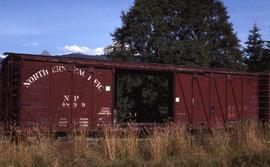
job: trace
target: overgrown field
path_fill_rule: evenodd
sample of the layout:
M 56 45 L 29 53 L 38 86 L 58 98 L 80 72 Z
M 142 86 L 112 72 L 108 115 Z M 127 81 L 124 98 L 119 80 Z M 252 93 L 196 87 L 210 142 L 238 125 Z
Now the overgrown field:
M 218 166 L 270 166 L 270 134 L 268 128 L 263 128 L 255 123 L 244 123 L 235 127 L 230 130 L 213 130 L 210 132 L 197 131 L 192 133 L 179 126 L 171 125 L 161 128 L 153 128 L 149 135 L 141 137 L 136 127 L 129 127 L 119 133 L 119 129 L 108 127 L 104 129 L 104 137 L 94 139 L 86 137 L 83 135 L 74 135 L 67 139 L 56 139 L 48 135 L 44 135 L 36 131 L 35 137 L 19 137 L 15 140 L 2 136 L 0 140 L 0 166 L 39 166 L 43 167 L 60 166 L 68 167 L 79 166 L 157 166 Z

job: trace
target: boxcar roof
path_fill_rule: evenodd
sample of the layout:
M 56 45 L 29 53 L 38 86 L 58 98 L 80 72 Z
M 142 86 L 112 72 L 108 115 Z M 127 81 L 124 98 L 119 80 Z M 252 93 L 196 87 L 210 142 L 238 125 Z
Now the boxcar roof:
M 195 72 L 202 73 L 207 72 L 224 73 L 233 74 L 237 74 L 256 75 L 256 73 L 252 73 L 240 71 L 229 70 L 225 69 L 205 68 L 181 66 L 177 65 L 163 64 L 152 63 L 132 62 L 128 62 L 113 60 L 100 60 L 81 58 L 76 58 L 60 56 L 49 56 L 33 54 L 15 53 L 7 52 L 3 54 L 8 56 L 3 60 L 3 63 L 10 58 L 15 56 L 19 58 L 23 61 L 32 61 L 51 62 L 55 62 L 73 64 L 85 66 L 91 66 L 105 68 L 114 68 L 118 70 L 128 70 L 147 71 L 168 72 Z

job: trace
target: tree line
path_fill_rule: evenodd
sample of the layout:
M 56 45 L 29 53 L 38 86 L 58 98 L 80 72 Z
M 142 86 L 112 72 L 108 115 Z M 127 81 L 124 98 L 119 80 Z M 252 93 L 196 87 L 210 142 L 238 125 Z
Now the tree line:
M 267 66 L 269 54 L 269 42 L 262 39 L 257 25 L 254 25 L 251 30 L 247 41 L 245 42 L 246 46 L 242 47 L 236 33 L 233 30 L 232 24 L 229 21 L 229 16 L 223 3 L 219 0 L 206 0 L 202 1 L 192 0 L 135 0 L 133 6 L 126 12 L 122 12 L 121 18 L 122 22 L 122 26 L 116 29 L 112 34 L 113 40 L 113 44 L 105 49 L 105 53 L 112 59 L 118 59 L 128 61 L 135 61 L 159 63 L 204 67 L 224 68 L 254 71 L 265 71 L 269 70 Z

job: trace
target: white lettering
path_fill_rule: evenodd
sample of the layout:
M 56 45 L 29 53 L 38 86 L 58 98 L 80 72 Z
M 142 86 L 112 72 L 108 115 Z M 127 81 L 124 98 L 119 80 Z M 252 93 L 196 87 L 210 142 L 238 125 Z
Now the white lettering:
M 38 71 L 30 76 L 23 82 L 23 86 L 27 88 L 28 88 L 34 83 L 38 80 L 50 74 L 50 72 L 53 74 L 56 73 L 64 72 L 66 70 L 66 66 L 60 65 L 56 65 L 51 68 L 51 71 L 48 70 L 49 69 L 42 69 Z M 94 79 L 94 83 L 93 81 L 94 87 L 96 87 L 99 91 L 103 91 L 105 88 L 100 81 L 96 78 L 93 78 L 94 77 L 90 74 L 88 75 L 90 76 L 86 76 L 86 74 L 85 70 L 74 67 L 74 69 L 73 73 L 80 76 L 84 77 L 88 81 L 90 81 L 92 78 Z M 106 86 L 106 91 L 110 91 L 110 87 L 108 86 Z M 64 97 L 67 98 L 66 101 L 69 101 L 69 97 Z M 80 100 L 78 99 L 74 99 L 75 101 Z
M 23 85 L 27 88 L 36 81 L 41 78 L 49 74 L 48 70 L 46 69 L 42 69 L 44 70 L 39 70 L 39 71 L 33 74 L 27 79 L 25 80 L 27 81 L 23 82 Z
M 32 76 L 31 77 L 30 76 L 28 80 L 30 83 L 34 83 L 36 81 L 34 77 Z
M 96 78 L 94 81 L 94 84 L 100 83 L 99 82 Z
M 74 96 L 74 102 L 78 101 L 79 97 L 80 96 Z
M 95 87 L 98 88 L 99 91 L 102 91 L 104 88 L 103 84 L 102 86 L 99 80 L 98 82 L 98 79 L 95 79 L 94 82 Z
M 65 66 L 53 66 L 51 70 L 53 72 L 51 73 L 56 73 L 63 72 L 67 69 L 66 68 Z
M 23 84 L 27 89 L 31 84 L 29 82 L 24 82 Z
M 62 104 L 63 108 L 67 108 L 65 107 L 69 108 L 70 104 L 71 103 L 63 102 Z
M 87 79 L 88 81 L 91 80 L 92 76 L 91 74 Z
M 46 69 L 44 70 L 42 70 L 44 76 L 49 74 L 48 70 Z
M 76 95 L 74 95 L 72 100 L 74 101 L 70 103 L 70 97 L 72 96 L 68 95 L 64 95 L 64 97 L 63 101 L 61 105 L 63 108 L 70 108 L 68 107 L 73 106 L 75 108 L 79 107 L 84 108 L 86 107 L 86 103 L 81 101 L 80 98 L 80 96 Z
M 38 73 L 34 73 L 36 74 L 33 74 L 33 79 L 34 77 L 35 81 L 39 79 Z
M 104 86 L 100 85 L 99 87 L 98 85 L 98 90 L 101 91 L 104 89 Z
M 64 95 L 64 101 L 69 101 L 69 95 Z
M 84 77 L 85 75 L 85 71 L 81 69 L 74 67 L 74 74 Z

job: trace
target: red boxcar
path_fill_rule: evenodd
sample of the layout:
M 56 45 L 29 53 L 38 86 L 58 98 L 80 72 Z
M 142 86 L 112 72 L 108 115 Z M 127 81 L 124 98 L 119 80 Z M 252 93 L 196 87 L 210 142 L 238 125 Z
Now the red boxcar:
M 230 123 L 241 120 L 258 120 L 259 115 L 258 106 L 258 75 L 250 73 L 191 68 L 171 65 L 136 63 L 80 59 L 55 56 L 47 56 L 7 53 L 8 57 L 2 61 L 2 88 L 1 121 L 6 125 L 15 124 L 22 128 L 32 127 L 37 125 L 46 127 L 53 131 L 61 132 L 80 131 L 91 131 L 110 124 L 118 124 L 115 120 L 116 114 L 114 99 L 115 95 L 115 73 L 122 70 L 129 71 L 158 72 L 172 75 L 173 90 L 171 89 L 172 98 L 173 122 L 178 124 L 184 124 L 193 128 L 204 128 L 221 126 L 225 126 Z

